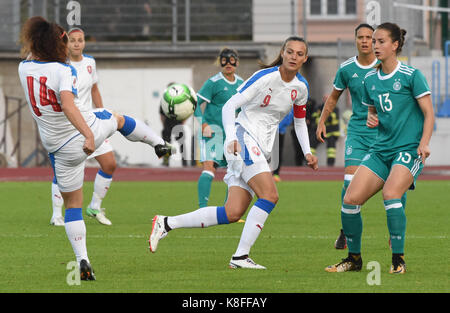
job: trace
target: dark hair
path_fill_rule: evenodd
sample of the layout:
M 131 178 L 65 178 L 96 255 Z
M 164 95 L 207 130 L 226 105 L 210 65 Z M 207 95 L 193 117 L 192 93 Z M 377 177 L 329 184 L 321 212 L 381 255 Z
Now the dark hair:
M 357 35 L 357 31 L 358 33 L 359 29 L 364 28 L 368 28 L 372 30 L 373 32 L 374 30 L 374 28 L 370 25 L 366 23 L 362 23 L 358 25 L 355 29 L 355 38 Z
M 277 58 L 269 64 L 266 64 L 261 61 L 258 61 L 258 65 L 259 64 L 261 68 L 268 68 L 281 65 L 283 62 L 282 56 L 281 55 L 285 48 L 288 42 L 293 41 L 297 41 L 302 42 L 305 44 L 306 48 L 306 54 L 308 54 L 308 45 L 306 41 L 301 37 L 295 36 L 290 36 L 285 40 L 279 53 Z
M 62 27 L 55 23 L 51 23 L 40 16 L 36 16 L 28 19 L 23 26 L 20 36 L 20 42 L 22 46 L 21 51 L 22 58 L 26 58 L 30 52 L 35 57 L 42 61 L 67 63 L 67 50 L 66 48 L 68 40 L 66 33 Z
M 389 32 L 392 42 L 398 42 L 398 47 L 396 51 L 397 56 L 401 53 L 403 45 L 404 45 L 405 41 L 406 30 L 400 28 L 397 24 L 388 22 L 380 24 L 377 28 L 378 29 L 383 29 Z

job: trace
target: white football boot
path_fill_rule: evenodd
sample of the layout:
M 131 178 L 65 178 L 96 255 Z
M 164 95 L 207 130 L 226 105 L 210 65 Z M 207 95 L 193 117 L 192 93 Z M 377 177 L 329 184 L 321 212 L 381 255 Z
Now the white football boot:
M 165 216 L 157 215 L 153 218 L 152 223 L 152 229 L 149 240 L 149 247 L 151 252 L 156 252 L 157 247 L 160 240 L 167 236 L 167 231 L 165 230 L 164 221 Z
M 229 264 L 229 268 L 235 269 L 238 268 L 259 269 L 265 269 L 267 268 L 263 266 L 255 263 L 252 259 L 247 256 L 243 256 L 245 257 L 241 257 L 235 258 L 237 257 L 232 257 Z
M 86 211 L 87 215 L 91 217 L 95 217 L 99 223 L 109 226 L 113 224 L 112 223 L 105 215 L 105 208 L 95 209 L 90 208 L 92 207 L 88 207 Z

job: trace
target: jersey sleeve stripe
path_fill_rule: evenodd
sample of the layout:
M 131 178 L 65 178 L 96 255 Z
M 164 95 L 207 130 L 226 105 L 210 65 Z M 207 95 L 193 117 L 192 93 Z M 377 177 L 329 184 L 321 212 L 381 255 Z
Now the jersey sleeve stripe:
M 205 97 L 200 94 L 197 93 L 198 98 L 199 97 L 208 103 L 212 102 L 211 101 Z
M 334 89 L 339 90 L 337 91 L 341 91 L 345 89 L 346 88 L 341 88 L 337 87 L 334 83 L 333 85 Z
M 431 93 L 430 91 L 426 91 L 422 93 L 416 96 L 415 95 L 415 99 L 418 99 L 425 96 L 429 94 L 431 94 Z
M 241 93 L 244 91 L 248 88 L 259 79 L 265 76 L 266 75 L 278 70 L 278 67 L 271 67 L 273 68 L 269 68 L 261 70 L 255 73 L 255 74 L 237 91 Z
M 89 58 L 94 59 L 94 57 L 90 55 L 84 54 L 83 55 L 83 56 Z

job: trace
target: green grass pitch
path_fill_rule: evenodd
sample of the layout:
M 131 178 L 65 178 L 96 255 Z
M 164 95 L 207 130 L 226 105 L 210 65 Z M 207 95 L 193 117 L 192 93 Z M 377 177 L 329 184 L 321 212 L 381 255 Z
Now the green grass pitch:
M 450 181 L 419 181 L 416 190 L 408 193 L 407 212 L 408 221 L 405 254 L 408 271 L 405 275 L 397 276 L 388 274 L 391 259 L 385 213 L 379 193 L 362 208 L 364 226 L 363 231 L 362 254 L 364 263 L 362 272 L 338 273 L 325 273 L 324 268 L 346 256 L 346 251 L 335 250 L 333 245 L 340 228 L 340 198 L 341 182 L 278 182 L 280 198 L 250 254 L 255 261 L 267 267 L 267 271 L 233 270 L 227 268 L 229 259 L 236 249 L 243 226 L 239 223 L 200 229 L 176 229 L 160 242 L 157 253 L 150 253 L 147 242 L 154 214 L 173 215 L 189 212 L 197 208 L 197 182 L 114 182 L 103 204 L 113 225 L 109 227 L 101 225 L 95 220 L 85 216 L 88 253 L 97 277 L 97 281 L 71 285 L 66 282 L 71 270 L 66 267 L 75 258 L 63 227 L 49 226 L 51 216 L 50 183 L 26 182 L 0 183 L 1 212 L 0 225 L 0 292 L 120 292 L 177 293 L 271 293 L 376 292 L 450 292 L 449 241 L 449 225 Z M 214 182 L 209 204 L 222 204 L 226 184 Z M 381 266 L 378 284 L 368 284 L 368 278 L 374 277 L 376 268 L 366 268 L 372 260 Z M 85 197 L 83 213 L 91 195 L 93 184 L 88 181 L 84 187 Z

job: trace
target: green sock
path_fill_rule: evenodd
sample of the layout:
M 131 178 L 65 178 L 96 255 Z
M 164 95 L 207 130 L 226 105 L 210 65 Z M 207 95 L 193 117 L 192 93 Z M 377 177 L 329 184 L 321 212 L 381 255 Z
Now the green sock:
M 351 180 L 353 176 L 354 175 L 350 175 L 346 174 L 344 179 L 344 183 L 342 188 L 341 197 L 341 203 L 343 203 L 344 197 L 347 189 L 350 184 Z
M 406 217 L 404 209 L 402 205 L 401 199 L 392 199 L 390 200 L 385 200 L 384 204 L 386 211 L 387 219 L 387 223 L 391 241 L 392 249 L 392 253 L 404 254 L 404 248 L 406 228 Z
M 209 198 L 211 189 L 211 185 L 214 177 L 214 174 L 208 171 L 203 171 L 198 180 L 198 192 L 199 208 L 206 207 L 208 203 Z
M 341 218 L 344 234 L 346 238 L 348 247 L 348 252 L 354 254 L 361 254 L 361 245 L 362 229 L 363 225 L 360 210 L 361 206 L 357 205 L 350 205 L 344 203 L 341 210 Z
M 407 194 L 406 192 L 402 195 L 401 200 L 401 201 L 404 211 L 406 208 Z

